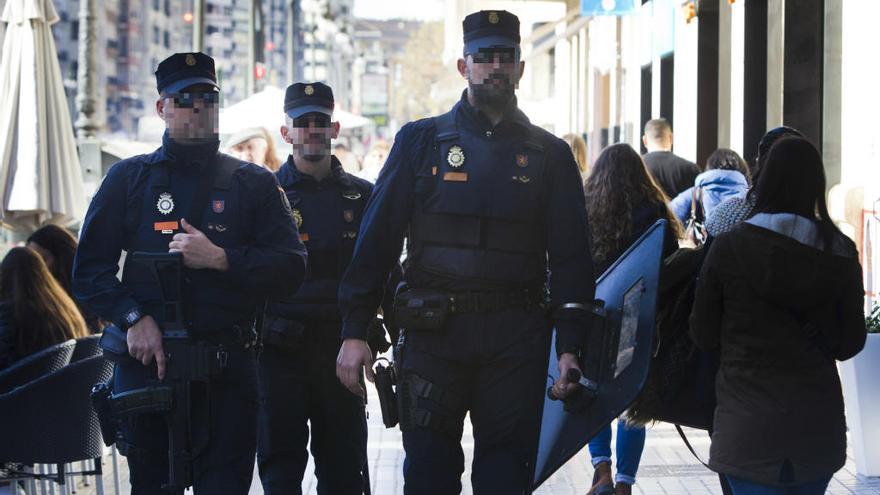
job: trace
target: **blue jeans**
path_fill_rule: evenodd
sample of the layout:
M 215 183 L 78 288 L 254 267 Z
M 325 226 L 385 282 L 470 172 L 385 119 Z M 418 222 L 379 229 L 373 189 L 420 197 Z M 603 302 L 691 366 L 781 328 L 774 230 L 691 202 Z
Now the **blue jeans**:
M 615 483 L 634 484 L 646 438 L 646 431 L 644 427 L 628 427 L 624 421 L 618 419 L 617 428 L 617 435 L 616 452 L 617 458 Z M 611 462 L 611 448 L 612 432 L 610 423 L 598 433 L 589 443 L 589 449 L 592 459 L 593 467 L 602 462 Z
M 793 486 L 780 487 L 761 484 L 728 475 L 725 475 L 732 489 L 734 495 L 823 495 L 831 479 L 831 475 L 817 481 Z

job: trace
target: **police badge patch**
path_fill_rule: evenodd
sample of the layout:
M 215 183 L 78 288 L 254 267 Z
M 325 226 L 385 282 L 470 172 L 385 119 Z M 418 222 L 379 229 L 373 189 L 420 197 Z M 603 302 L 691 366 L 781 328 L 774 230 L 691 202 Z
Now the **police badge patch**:
M 171 194 L 167 192 L 162 192 L 159 196 L 157 203 L 157 208 L 159 212 L 163 215 L 169 215 L 174 209 L 175 205 Z
M 213 200 L 212 203 L 212 211 L 217 214 L 223 213 L 225 209 L 225 200 Z
M 520 153 L 516 155 L 516 163 L 518 167 L 523 168 L 527 167 L 528 165 L 528 155 L 524 153 Z
M 453 168 L 459 168 L 463 166 L 465 161 L 465 155 L 463 150 L 459 145 L 455 145 L 450 148 L 447 157 L 447 161 L 449 165 Z
M 297 209 L 293 209 L 292 211 L 292 215 L 295 222 L 296 226 L 298 229 L 302 227 L 303 222 L 303 218 L 301 212 Z

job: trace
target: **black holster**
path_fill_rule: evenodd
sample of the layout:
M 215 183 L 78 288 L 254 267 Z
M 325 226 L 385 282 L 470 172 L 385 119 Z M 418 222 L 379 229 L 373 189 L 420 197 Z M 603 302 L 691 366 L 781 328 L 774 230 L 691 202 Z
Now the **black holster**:
M 98 383 L 92 388 L 91 397 L 92 406 L 96 413 L 101 431 L 103 441 L 108 447 L 114 444 L 117 440 L 117 435 L 119 431 L 119 420 L 113 411 L 111 402 L 112 394 L 112 383 Z
M 388 363 L 387 359 L 381 358 L 377 361 L 375 369 L 375 385 L 377 390 L 383 422 L 386 428 L 394 428 L 398 423 L 398 411 L 397 396 L 395 391 L 396 381 L 396 376 L 394 366 Z M 380 362 L 384 360 L 386 364 Z

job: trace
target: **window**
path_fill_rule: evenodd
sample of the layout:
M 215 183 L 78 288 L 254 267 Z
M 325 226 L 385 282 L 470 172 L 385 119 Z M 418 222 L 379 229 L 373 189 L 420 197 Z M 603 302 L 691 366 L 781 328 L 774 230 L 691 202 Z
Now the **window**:
M 79 25 L 79 21 L 77 19 L 76 21 L 72 21 L 71 26 L 71 40 L 75 41 L 78 40 Z
M 171 9 L 170 0 L 165 0 L 164 3 L 164 12 L 166 16 L 171 16 Z
M 160 44 L 160 30 L 157 26 L 153 26 L 153 43 L 157 45 Z
M 152 4 L 153 10 L 158 11 L 160 10 L 160 0 L 153 0 Z
M 169 31 L 165 30 L 163 34 L 164 47 L 166 48 L 170 48 L 170 35 Z

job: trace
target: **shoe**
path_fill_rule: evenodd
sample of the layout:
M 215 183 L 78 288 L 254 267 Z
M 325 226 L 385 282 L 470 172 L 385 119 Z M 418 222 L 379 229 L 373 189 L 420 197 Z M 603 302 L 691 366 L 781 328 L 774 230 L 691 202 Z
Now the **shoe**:
M 614 488 L 613 495 L 632 495 L 632 485 L 625 483 L 617 483 Z
M 614 485 L 611 473 L 611 467 L 609 462 L 601 462 L 595 466 L 594 470 L 593 485 L 587 493 L 586 495 L 614 495 Z

